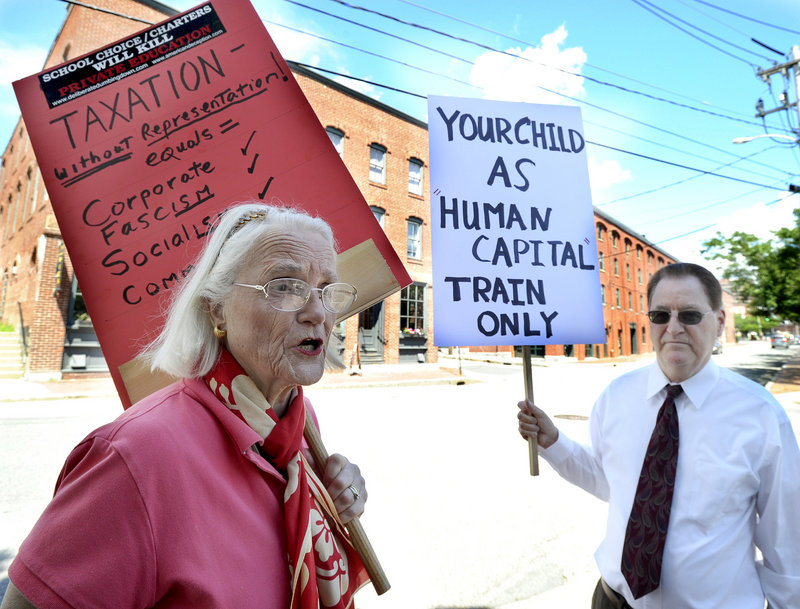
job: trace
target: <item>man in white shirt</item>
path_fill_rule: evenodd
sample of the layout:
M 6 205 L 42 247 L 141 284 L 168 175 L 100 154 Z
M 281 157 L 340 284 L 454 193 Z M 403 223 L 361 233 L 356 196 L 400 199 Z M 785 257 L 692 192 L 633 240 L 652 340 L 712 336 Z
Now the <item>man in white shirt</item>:
M 523 438 L 537 436 L 541 454 L 561 476 L 609 503 L 606 535 L 595 555 L 601 576 L 592 601 L 593 609 L 612 607 L 620 608 L 763 609 L 766 598 L 771 609 L 797 609 L 800 605 L 800 452 L 786 413 L 765 388 L 719 366 L 710 357 L 716 338 L 722 333 L 725 319 L 719 282 L 709 271 L 697 265 L 681 263 L 660 268 L 647 285 L 651 336 L 657 356 L 655 363 L 626 374 L 611 382 L 595 403 L 590 422 L 591 447 L 580 445 L 559 432 L 545 412 L 526 401 L 519 403 L 518 427 Z M 656 589 L 643 593 L 625 571 L 635 511 L 644 493 L 640 476 L 660 410 L 667 406 L 667 385 L 679 385 L 674 401 L 678 469 L 671 480 L 665 522 L 666 536 L 651 563 L 635 564 L 649 577 Z M 756 547 L 764 557 L 757 560 Z

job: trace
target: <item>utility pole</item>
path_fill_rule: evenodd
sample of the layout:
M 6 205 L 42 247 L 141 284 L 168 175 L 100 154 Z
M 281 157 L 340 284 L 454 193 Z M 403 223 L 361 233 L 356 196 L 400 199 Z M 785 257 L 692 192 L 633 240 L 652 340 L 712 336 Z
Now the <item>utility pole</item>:
M 800 100 L 800 46 L 794 45 L 791 49 L 791 60 L 756 72 L 765 82 L 769 83 L 770 77 L 774 74 L 781 73 L 788 81 L 790 71 L 793 73 L 795 86 L 795 102 L 789 103 L 788 92 L 784 91 L 779 97 L 783 105 L 767 110 L 764 109 L 762 99 L 757 105 L 757 110 L 756 117 L 762 118 L 767 115 L 779 111 L 788 110 L 792 107 L 796 108 L 798 112 L 798 125 L 800 125 L 800 105 L 797 100 Z

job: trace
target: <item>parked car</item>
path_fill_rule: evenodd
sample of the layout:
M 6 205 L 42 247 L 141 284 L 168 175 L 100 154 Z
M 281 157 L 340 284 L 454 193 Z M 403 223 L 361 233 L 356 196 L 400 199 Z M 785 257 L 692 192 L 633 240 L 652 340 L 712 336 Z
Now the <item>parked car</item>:
M 790 345 L 790 341 L 788 337 L 784 334 L 772 334 L 769 338 L 771 344 L 771 348 L 783 348 L 788 349 Z
M 712 354 L 722 354 L 723 352 L 723 343 L 718 339 L 717 339 L 712 349 Z

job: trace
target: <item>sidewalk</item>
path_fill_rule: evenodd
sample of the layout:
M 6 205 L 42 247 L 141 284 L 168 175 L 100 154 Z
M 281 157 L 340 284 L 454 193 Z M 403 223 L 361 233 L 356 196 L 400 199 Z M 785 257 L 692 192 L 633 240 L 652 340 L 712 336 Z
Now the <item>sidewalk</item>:
M 365 365 L 351 373 L 347 371 L 326 371 L 322 379 L 313 387 L 320 388 L 349 388 L 383 386 L 395 386 L 427 384 L 451 384 L 458 385 L 479 381 L 465 372 L 460 373 L 459 359 L 455 356 L 440 355 L 439 363 L 379 364 Z M 0 403 L 39 400 L 116 397 L 117 393 L 113 381 L 110 376 L 56 381 L 30 381 L 23 379 L 0 379 Z M 795 409 L 800 408 L 800 351 L 787 362 L 773 380 L 765 386 L 784 405 L 793 405 Z M 480 353 L 462 354 L 461 361 L 477 361 L 502 365 L 522 366 L 522 358 L 502 357 Z M 572 359 L 537 359 L 532 362 L 533 366 L 575 365 L 582 362 Z M 614 360 L 603 359 L 596 363 L 613 363 Z

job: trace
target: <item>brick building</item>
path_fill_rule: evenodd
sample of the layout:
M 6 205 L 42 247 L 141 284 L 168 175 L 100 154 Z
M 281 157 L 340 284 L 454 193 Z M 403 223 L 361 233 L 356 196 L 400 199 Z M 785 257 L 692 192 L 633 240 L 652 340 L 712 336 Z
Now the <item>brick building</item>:
M 433 346 L 432 275 L 427 124 L 292 62 L 293 73 L 324 128 L 413 280 L 413 284 L 340 325 L 336 330 L 347 361 L 357 348 L 363 362 L 437 362 L 437 349 Z M 33 377 L 105 370 L 105 364 L 84 309 L 80 293 L 23 124 L 20 120 L 3 154 L 0 178 L 0 271 L 3 275 L 0 309 L 1 322 L 24 328 L 29 348 L 27 375 Z M 646 314 L 646 282 L 653 272 L 675 258 L 599 210 L 595 210 L 607 345 L 551 345 L 534 350 L 538 356 L 615 357 L 650 352 Z M 49 67 L 140 30 L 145 24 L 130 17 L 153 23 L 177 12 L 167 6 L 148 0 L 97 0 L 94 4 L 119 14 L 114 15 L 71 4 L 45 65 Z M 471 348 L 512 353 L 513 347 Z
M 0 292 L 0 320 L 24 331 L 27 348 L 26 375 L 30 378 L 58 378 L 61 373 L 103 371 L 107 368 L 85 309 L 37 163 L 24 122 L 21 117 L 0 160 L 0 271 L 3 277 Z M 105 10 L 98 10 L 74 4 L 67 5 L 65 19 L 54 41 L 43 68 L 54 66 L 139 30 L 149 23 L 160 21 L 178 11 L 152 0 L 93 0 L 92 5 Z

